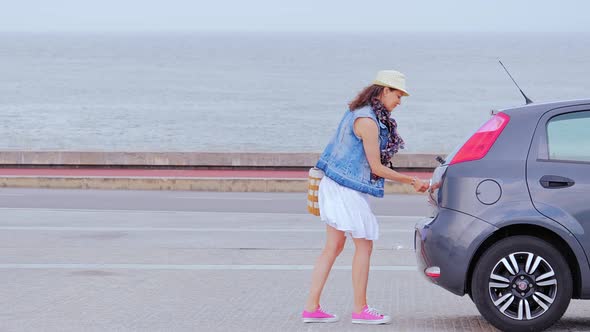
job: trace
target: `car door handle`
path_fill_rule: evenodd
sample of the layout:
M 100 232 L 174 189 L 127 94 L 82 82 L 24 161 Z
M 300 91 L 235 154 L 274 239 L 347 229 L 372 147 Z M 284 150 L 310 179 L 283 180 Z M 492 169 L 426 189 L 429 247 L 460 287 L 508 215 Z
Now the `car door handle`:
M 552 175 L 544 175 L 540 180 L 540 184 L 545 188 L 554 189 L 570 187 L 574 185 L 575 181 L 571 179 L 565 177 Z

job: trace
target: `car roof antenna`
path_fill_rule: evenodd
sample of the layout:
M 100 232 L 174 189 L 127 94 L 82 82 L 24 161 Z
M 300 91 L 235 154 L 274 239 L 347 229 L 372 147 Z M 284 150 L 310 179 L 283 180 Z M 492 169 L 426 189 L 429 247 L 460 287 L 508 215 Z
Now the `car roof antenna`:
M 533 103 L 533 101 L 528 98 L 521 89 L 508 71 L 501 61 L 500 59 L 499 61 L 500 65 L 501 65 L 514 83 L 516 85 L 520 92 L 523 96 L 525 98 L 525 102 L 527 105 Z

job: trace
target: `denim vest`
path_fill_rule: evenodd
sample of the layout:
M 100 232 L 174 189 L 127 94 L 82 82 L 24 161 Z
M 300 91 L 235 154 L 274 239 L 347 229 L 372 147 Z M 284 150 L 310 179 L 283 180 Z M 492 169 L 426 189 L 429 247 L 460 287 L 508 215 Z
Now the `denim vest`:
M 323 170 L 327 176 L 339 184 L 352 189 L 378 197 L 383 197 L 384 193 L 384 179 L 371 180 L 371 171 L 363 146 L 361 139 L 357 137 L 353 130 L 354 121 L 358 118 L 363 117 L 367 117 L 373 119 L 378 126 L 379 132 L 380 150 L 384 149 L 387 143 L 389 133 L 387 127 L 378 120 L 375 115 L 370 106 L 366 106 L 351 112 L 347 110 L 342 119 L 334 136 L 333 136 L 317 162 L 316 167 Z

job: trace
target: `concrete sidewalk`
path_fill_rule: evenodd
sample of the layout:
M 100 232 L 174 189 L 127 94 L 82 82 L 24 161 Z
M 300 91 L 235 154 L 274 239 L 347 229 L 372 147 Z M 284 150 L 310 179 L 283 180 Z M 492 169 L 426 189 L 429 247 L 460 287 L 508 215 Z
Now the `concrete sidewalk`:
M 41 188 L 100 189 L 166 190 L 218 191 L 223 192 L 305 192 L 307 188 L 307 170 L 225 170 L 207 169 L 203 170 L 187 169 L 147 169 L 115 168 L 0 168 L 0 187 Z M 414 193 L 413 189 L 409 186 L 386 180 L 385 193 Z M 402 173 L 426 179 L 430 178 L 433 173 L 427 172 L 402 172 Z

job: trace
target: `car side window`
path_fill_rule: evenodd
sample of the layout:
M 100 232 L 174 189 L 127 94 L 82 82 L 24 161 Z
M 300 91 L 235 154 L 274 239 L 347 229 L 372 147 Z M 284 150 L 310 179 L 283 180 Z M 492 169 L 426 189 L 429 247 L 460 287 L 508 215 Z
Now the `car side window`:
M 590 162 L 590 135 L 587 134 L 590 127 L 590 111 L 582 111 L 559 115 L 550 119 L 547 125 L 547 146 L 550 160 L 562 160 L 573 161 Z

